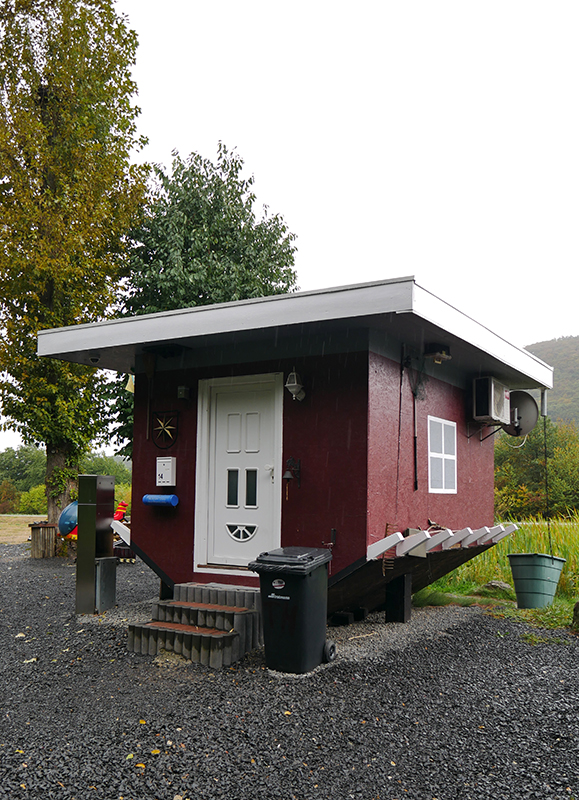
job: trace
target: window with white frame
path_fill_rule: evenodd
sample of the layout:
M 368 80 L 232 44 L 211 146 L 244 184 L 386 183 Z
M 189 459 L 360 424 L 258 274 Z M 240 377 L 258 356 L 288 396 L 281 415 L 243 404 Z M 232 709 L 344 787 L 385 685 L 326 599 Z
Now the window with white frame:
M 428 416 L 429 493 L 457 493 L 457 450 L 456 423 L 439 418 Z

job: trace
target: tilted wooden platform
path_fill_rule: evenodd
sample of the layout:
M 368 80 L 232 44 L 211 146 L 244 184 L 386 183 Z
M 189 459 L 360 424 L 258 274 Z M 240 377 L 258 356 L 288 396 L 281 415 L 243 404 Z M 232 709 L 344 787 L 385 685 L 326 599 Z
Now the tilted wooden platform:
M 328 594 L 328 616 L 340 611 L 351 611 L 363 607 L 371 611 L 383 607 L 386 601 L 386 588 L 388 584 L 404 575 L 411 575 L 411 592 L 417 592 L 488 549 L 516 529 L 515 525 L 506 526 L 501 525 L 491 528 L 486 527 L 474 531 L 468 527 L 458 532 L 445 529 L 432 532 L 420 531 L 406 538 L 399 534 L 393 534 L 368 548 L 369 555 L 375 554 L 373 558 L 363 559 L 350 568 L 330 578 Z
M 418 591 L 485 551 L 517 528 L 513 525 L 506 527 L 501 525 L 491 528 L 452 530 L 418 531 L 406 537 L 399 532 L 369 546 L 367 556 L 328 580 L 328 618 L 339 612 L 355 612 L 362 608 L 371 611 L 382 608 L 386 609 L 386 620 L 405 621 L 409 619 L 411 593 Z M 258 589 L 231 585 L 186 583 L 175 585 L 173 600 L 159 600 L 153 604 L 152 621 L 129 626 L 128 650 L 145 655 L 155 655 L 162 651 L 174 652 L 193 662 L 216 668 L 230 665 L 263 644 L 261 617 L 261 597 Z

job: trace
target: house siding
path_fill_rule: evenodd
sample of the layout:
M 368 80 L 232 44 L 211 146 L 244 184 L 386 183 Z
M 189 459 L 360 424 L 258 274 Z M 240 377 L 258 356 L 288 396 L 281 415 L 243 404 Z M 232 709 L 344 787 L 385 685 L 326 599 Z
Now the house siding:
M 294 480 L 282 486 L 281 544 L 321 547 L 330 542 L 332 529 L 337 531 L 331 571 L 343 569 L 353 561 L 364 556 L 366 545 L 367 411 L 368 405 L 367 352 L 355 352 L 254 364 L 247 364 L 211 369 L 162 372 L 155 375 L 150 385 L 146 376 L 137 375 L 135 391 L 132 527 L 134 542 L 175 582 L 194 580 L 239 583 L 239 575 L 193 573 L 197 416 L 197 388 L 199 379 L 282 371 L 285 376 L 295 368 L 304 380 L 306 398 L 297 402 L 284 390 L 282 471 L 289 457 L 301 460 L 301 486 Z M 177 508 L 144 506 L 142 495 L 159 491 L 155 485 L 155 459 L 163 454 L 177 458 L 177 484 L 173 491 L 180 498 Z M 179 414 L 179 431 L 175 444 L 165 450 L 159 449 L 152 440 L 150 431 L 153 414 L 173 411 Z M 190 388 L 190 400 L 176 400 L 179 384 Z M 257 583 L 255 574 L 240 577 L 247 584 Z M 149 404 L 149 437 L 146 436 Z
M 442 526 L 454 529 L 469 526 L 473 528 L 493 524 L 494 447 L 492 437 L 482 442 L 472 426 L 468 430 L 468 391 L 433 377 L 424 377 L 416 402 L 416 477 L 414 462 L 414 428 L 413 391 L 418 377 L 415 370 L 401 369 L 399 364 L 381 355 L 369 353 L 368 469 L 368 545 L 383 538 L 386 532 L 402 531 L 408 528 L 427 529 L 430 520 Z M 457 423 L 457 490 L 455 494 L 437 494 L 428 492 L 428 419 L 430 415 Z
M 383 538 L 386 532 L 428 527 L 430 520 L 449 528 L 476 527 L 493 523 L 493 438 L 481 442 L 478 432 L 468 439 L 467 391 L 435 377 L 424 378 L 416 403 L 417 440 L 415 477 L 413 397 L 417 376 L 414 370 L 404 370 L 393 360 L 368 350 L 271 362 L 158 373 L 149 381 L 145 375 L 136 376 L 132 527 L 134 541 L 175 582 L 191 580 L 239 582 L 239 575 L 197 574 L 193 570 L 198 380 L 203 378 L 297 370 L 302 375 L 307 397 L 297 402 L 284 390 L 282 471 L 290 457 L 301 461 L 301 487 L 296 480 L 282 482 L 281 544 L 323 547 L 332 542 L 332 530 L 336 531 L 331 570 L 334 575 L 365 556 L 367 545 Z M 457 423 L 457 494 L 435 494 L 428 491 L 428 416 L 449 420 Z M 155 492 L 155 459 L 163 454 L 177 457 L 177 508 L 144 506 L 142 495 Z M 157 448 L 151 436 L 151 421 L 155 413 L 177 412 L 179 429 L 175 444 L 165 450 Z M 189 400 L 177 400 L 177 386 L 189 386 Z M 251 572 L 242 580 L 253 585 L 257 579 Z
M 337 532 L 330 570 L 335 573 L 366 554 L 367 415 L 368 401 L 367 374 L 367 352 L 354 353 L 305 359 L 295 365 L 304 380 L 307 396 L 302 402 L 294 401 L 285 391 L 284 404 L 284 466 L 288 457 L 300 458 L 302 470 L 300 489 L 293 480 L 288 487 L 282 487 L 282 545 L 323 546 L 331 541 L 332 528 Z
M 154 375 L 150 384 L 146 376 L 141 374 L 136 376 L 135 393 L 133 466 L 133 495 L 131 513 L 132 540 L 176 583 L 192 580 L 192 560 L 194 527 L 197 408 L 197 382 L 191 380 L 191 375 L 180 372 L 164 372 Z M 143 505 L 143 494 L 163 492 L 156 487 L 156 458 L 163 456 L 176 456 L 176 486 L 167 491 L 177 495 L 180 503 L 174 508 Z M 153 413 L 177 412 L 179 428 L 175 443 L 169 449 L 160 449 L 154 443 L 151 434 Z M 177 400 L 177 387 L 183 384 L 190 387 L 190 400 Z

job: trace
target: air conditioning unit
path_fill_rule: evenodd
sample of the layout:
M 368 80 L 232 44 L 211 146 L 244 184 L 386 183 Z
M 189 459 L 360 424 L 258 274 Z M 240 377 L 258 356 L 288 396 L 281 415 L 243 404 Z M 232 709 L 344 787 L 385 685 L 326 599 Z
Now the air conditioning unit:
M 473 416 L 474 420 L 491 424 L 510 424 L 510 392 L 508 388 L 492 377 L 476 378 L 473 383 Z

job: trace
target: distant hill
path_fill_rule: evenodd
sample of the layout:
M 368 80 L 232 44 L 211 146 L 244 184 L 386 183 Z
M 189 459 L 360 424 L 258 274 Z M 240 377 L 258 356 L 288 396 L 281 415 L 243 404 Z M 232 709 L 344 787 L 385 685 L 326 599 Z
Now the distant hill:
M 559 420 L 572 421 L 579 427 L 579 336 L 575 337 L 565 337 L 528 345 L 526 349 L 554 368 L 554 389 L 549 392 L 547 397 L 549 418 L 555 422 Z

